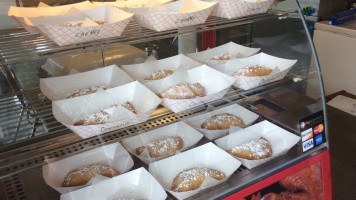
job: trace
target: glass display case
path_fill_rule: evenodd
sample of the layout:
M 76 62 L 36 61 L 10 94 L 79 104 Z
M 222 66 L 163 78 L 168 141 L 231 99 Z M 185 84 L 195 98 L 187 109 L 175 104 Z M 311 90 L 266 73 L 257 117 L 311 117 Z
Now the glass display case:
M 289 174 L 305 169 L 308 173 L 317 165 L 322 173 L 323 194 L 314 199 L 331 199 L 329 183 L 327 128 L 323 87 L 316 55 L 304 22 L 300 17 L 296 4 L 290 4 L 286 1 L 277 1 L 265 12 L 230 19 L 210 15 L 204 23 L 162 31 L 156 31 L 141 27 L 137 20 L 130 21 L 121 36 L 61 46 L 41 34 L 28 32 L 22 27 L 0 29 L 0 199 L 119 199 L 244 199 L 254 199 L 276 195 L 295 195 L 282 182 Z M 63 177 L 77 167 L 96 163 L 112 165 L 122 174 L 111 179 L 98 176 L 86 187 L 62 187 Z M 179 192 L 171 186 L 175 174 L 195 167 L 209 167 L 224 172 L 226 177 L 219 181 L 210 177 L 191 192 Z M 125 116 L 112 123 L 92 125 L 72 125 L 83 115 L 108 106 L 108 101 L 120 108 L 114 111 Z M 236 146 L 255 141 L 266 137 L 271 149 L 270 156 L 244 159 L 227 153 Z M 192 84 L 187 87 L 196 96 L 178 100 L 164 97 L 164 90 L 181 82 L 201 83 L 206 92 L 200 96 Z M 171 136 L 182 139 L 183 146 L 160 158 L 153 156 L 147 145 Z M 105 85 L 110 88 L 89 95 L 67 99 L 69 88 L 73 90 L 88 83 L 97 86 Z M 224 115 L 239 117 L 242 123 L 220 128 L 207 128 L 206 124 L 220 123 L 215 116 Z M 145 80 L 145 75 L 171 67 L 173 74 L 161 80 Z M 260 67 L 269 72 L 262 75 L 235 74 L 244 67 L 250 67 L 246 73 Z M 132 192 L 121 196 L 115 193 L 115 184 L 108 181 L 126 183 L 118 186 Z M 149 194 L 143 191 L 141 182 L 153 185 Z M 137 110 L 128 112 L 124 104 L 130 101 Z M 261 189 L 271 184 L 279 182 L 278 189 Z M 298 189 L 298 194 L 312 195 L 309 190 Z M 147 148 L 138 154 L 138 147 Z M 269 180 L 269 184 L 262 185 L 264 180 Z

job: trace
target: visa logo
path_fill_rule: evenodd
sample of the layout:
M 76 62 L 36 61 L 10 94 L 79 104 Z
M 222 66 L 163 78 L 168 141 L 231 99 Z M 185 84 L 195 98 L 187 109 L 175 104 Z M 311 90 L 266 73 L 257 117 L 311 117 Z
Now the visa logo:
M 303 152 L 304 152 L 314 147 L 314 142 L 313 138 L 312 138 L 308 140 L 304 142 L 303 141 L 302 147 L 303 145 Z

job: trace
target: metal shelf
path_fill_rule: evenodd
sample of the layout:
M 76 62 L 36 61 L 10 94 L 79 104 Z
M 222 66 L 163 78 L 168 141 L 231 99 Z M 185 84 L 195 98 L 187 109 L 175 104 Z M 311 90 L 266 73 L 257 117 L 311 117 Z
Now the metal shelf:
M 268 13 L 259 14 L 231 20 L 217 17 L 209 17 L 204 24 L 194 26 L 195 30 L 190 28 L 187 30 L 183 28 L 173 30 L 158 32 L 140 27 L 137 22 L 130 22 L 120 37 L 111 38 L 61 47 L 57 45 L 50 40 L 38 34 L 31 34 L 22 28 L 0 30 L 0 66 L 4 66 L 6 65 L 44 58 L 66 55 L 83 52 L 93 51 L 143 42 L 163 39 L 185 34 L 201 32 L 251 23 L 262 20 L 271 19 L 285 15 L 285 13 L 280 13 L 275 11 L 271 11 Z

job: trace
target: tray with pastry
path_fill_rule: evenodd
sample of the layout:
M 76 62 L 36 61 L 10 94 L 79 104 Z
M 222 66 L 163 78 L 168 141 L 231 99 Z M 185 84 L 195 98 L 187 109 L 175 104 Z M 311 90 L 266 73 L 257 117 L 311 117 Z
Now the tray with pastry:
M 137 81 L 110 89 L 100 90 L 98 92 L 78 97 L 55 101 L 52 102 L 52 109 L 54 117 L 61 123 L 83 138 L 86 138 L 101 134 L 106 132 L 116 130 L 128 126 L 146 121 L 161 102 L 160 98 L 147 88 Z
M 104 176 L 110 178 L 126 172 L 133 167 L 134 163 L 131 157 L 121 144 L 117 143 L 103 146 L 54 162 L 45 165 L 42 170 L 44 179 L 47 184 L 54 189 L 63 194 L 85 187 L 91 184 L 93 178 L 97 175 Z
M 114 177 L 72 192 L 61 195 L 60 200 L 76 200 L 80 199 L 91 200 L 152 200 L 164 200 L 167 198 L 167 194 L 163 188 L 145 168 L 142 167 L 120 175 Z
M 237 170 L 241 164 L 241 162 L 233 158 L 232 156 L 211 143 L 207 143 L 198 147 L 159 161 L 149 164 L 149 171 L 163 187 L 167 191 L 178 199 L 182 199 L 187 198 L 201 191 L 226 181 L 231 176 L 233 172 Z M 175 166 L 173 167 L 166 167 L 168 166 Z
M 135 14 L 134 18 L 142 27 L 156 31 L 163 31 L 175 29 L 182 27 L 190 26 L 204 23 L 218 2 L 209 2 L 197 0 L 178 0 L 178 1 L 166 3 L 167 4 L 157 4 L 150 7 L 126 8 L 128 12 Z
M 273 4 L 274 0 L 243 0 L 239 1 L 231 0 L 208 0 L 206 1 L 213 2 L 218 2 L 218 5 L 216 9 L 212 12 L 212 16 L 215 16 L 230 19 L 252 15 L 266 12 L 270 9 L 272 4 Z
M 226 106 L 194 117 L 188 118 L 184 121 L 194 128 L 200 132 L 204 134 L 204 136 L 210 140 L 213 140 L 219 138 L 228 134 L 230 126 L 234 126 L 245 127 L 250 125 L 260 117 L 256 114 L 241 106 L 237 104 L 231 104 L 233 105 Z
M 160 80 L 166 78 L 170 76 L 179 68 L 183 68 L 187 70 L 197 67 L 202 65 L 202 64 L 180 53 L 179 55 L 159 60 L 152 56 L 151 56 L 143 63 L 139 64 L 125 65 L 121 65 L 121 68 L 127 73 L 134 79 L 139 81 L 143 83 L 151 81 Z
M 69 13 L 53 16 L 24 18 L 26 25 L 30 26 L 38 32 L 54 42 L 58 45 L 62 46 L 97 40 L 114 37 L 119 37 L 131 19 L 133 15 L 118 8 L 110 5 L 104 5 L 85 10 Z
M 222 98 L 230 88 L 234 81 L 233 78 L 209 67 L 204 65 L 188 70 L 181 68 L 177 69 L 174 74 L 164 79 L 145 83 L 145 85 L 158 95 L 162 100 L 162 105 L 167 108 L 176 113 L 199 106 L 218 99 Z
M 252 48 L 237 44 L 233 42 L 229 42 L 229 43 L 224 44 L 214 48 L 208 49 L 207 50 L 195 53 L 190 53 L 185 55 L 201 63 L 203 63 L 209 66 L 214 67 L 214 66 L 223 64 L 230 60 L 234 59 L 247 57 L 256 54 L 261 49 L 259 48 Z
M 94 93 L 100 90 L 104 90 L 112 88 L 129 83 L 134 81 L 128 74 L 115 65 L 105 67 L 89 71 L 65 76 L 55 77 L 40 79 L 40 88 L 42 93 L 48 98 L 53 101 L 60 100 L 82 96 Z
M 250 89 L 275 81 L 283 79 L 292 67 L 298 60 L 293 60 L 285 59 L 273 56 L 264 53 L 260 53 L 247 58 L 231 60 L 221 65 L 215 67 L 215 69 L 222 72 L 226 74 L 234 77 L 236 81 L 233 85 L 234 87 L 239 88 L 246 90 Z
M 285 153 L 295 145 L 299 142 L 300 138 L 294 134 L 275 125 L 265 120 L 244 129 L 237 128 L 239 129 L 234 130 L 235 127 L 231 127 L 230 134 L 214 141 L 219 147 L 235 157 L 236 158 L 241 161 L 243 165 L 249 169 L 253 168 L 264 163 Z
M 184 151 L 193 147 L 203 138 L 202 134 L 185 123 L 181 121 L 176 123 L 175 123 L 152 130 L 123 140 L 122 142 L 124 147 L 132 154 L 136 156 L 147 164 L 154 162 L 159 160 L 176 154 L 180 152 Z

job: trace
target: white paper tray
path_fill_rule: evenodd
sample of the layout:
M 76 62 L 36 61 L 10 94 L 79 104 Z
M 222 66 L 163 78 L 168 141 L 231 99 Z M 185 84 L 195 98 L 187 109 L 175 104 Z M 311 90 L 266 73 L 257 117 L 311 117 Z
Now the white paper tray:
M 149 8 L 127 8 L 128 11 L 135 14 L 134 18 L 141 26 L 153 30 L 158 31 L 162 31 L 175 29 L 181 27 L 190 26 L 204 23 L 212 11 L 217 2 L 207 2 L 196 0 L 180 0 L 178 1 L 158 6 L 154 6 Z
M 174 137 L 178 136 L 182 138 L 183 142 L 183 148 L 176 153 L 178 153 L 186 150 L 191 148 L 199 142 L 203 135 L 188 125 L 183 122 L 180 122 L 172 124 L 143 133 L 142 134 L 125 139 L 122 142 L 125 148 L 132 154 L 136 156 L 147 164 L 166 158 L 167 157 L 158 157 L 160 158 L 149 157 L 149 153 L 147 156 L 137 155 L 136 152 L 136 148 L 143 146 L 153 141 L 155 141 L 169 137 Z
M 114 200 L 118 198 L 133 199 L 158 200 L 163 200 L 167 198 L 167 194 L 160 184 L 155 180 L 153 176 L 146 171 L 142 166 L 141 168 L 128 172 L 122 175 L 117 176 L 78 190 L 76 191 L 61 195 L 61 200 L 77 200 L 81 199 L 90 200 Z
M 210 60 L 212 57 L 224 54 L 229 54 L 231 55 L 231 59 L 242 58 L 250 56 L 257 53 L 260 49 L 261 48 L 251 48 L 240 45 L 233 42 L 230 42 L 225 44 L 214 48 L 199 52 L 195 53 L 185 54 L 189 57 L 201 63 L 203 63 L 209 66 L 214 66 L 223 64 L 227 62 L 228 61 L 220 60 Z
M 25 18 L 26 25 L 32 26 L 39 32 L 45 36 L 53 41 L 60 46 L 103 39 L 113 37 L 119 37 L 129 22 L 133 14 L 125 12 L 116 7 L 109 5 L 101 6 L 86 10 L 67 14 L 54 16 L 42 17 Z M 106 24 L 94 26 L 83 26 L 79 27 L 75 26 L 69 27 L 59 25 L 68 22 L 78 21 L 83 21 L 87 18 L 94 20 L 98 20 L 107 22 Z
M 199 115 L 195 117 L 189 118 L 185 120 L 184 121 L 197 130 L 204 134 L 204 136 L 210 140 L 215 140 L 213 139 L 219 138 L 228 134 L 229 130 L 230 129 L 214 130 L 210 130 L 201 128 L 201 124 L 211 117 L 218 114 L 228 113 L 233 115 L 238 116 L 244 121 L 245 127 L 251 125 L 254 121 L 258 119 L 259 115 L 256 114 L 239 105 L 235 104 L 228 106 L 218 109 L 212 111 L 204 114 Z
M 264 137 L 270 142 L 272 149 L 272 156 L 268 158 L 256 160 L 251 160 L 239 158 L 234 156 L 236 158 L 241 161 L 243 165 L 250 169 L 262 164 L 285 153 L 300 141 L 300 137 L 297 136 L 267 121 L 263 121 L 239 131 L 230 134 L 222 138 L 215 140 L 215 142 L 221 149 L 225 150 L 231 149 L 241 144 L 247 143 L 253 140 L 259 139 L 260 137 Z
M 271 8 L 271 6 L 274 1 L 275 0 L 221 0 L 217 0 L 218 4 L 218 5 L 214 11 L 212 12 L 212 16 L 214 16 L 226 18 L 230 19 L 256 14 L 268 12 L 266 11 Z M 216 0 L 206 0 L 212 2 L 216 2 Z
M 60 122 L 83 138 L 87 138 L 107 132 L 122 128 L 128 126 L 146 121 L 161 102 L 160 98 L 158 97 L 147 88 L 140 83 L 136 81 L 121 86 L 92 94 L 69 99 L 61 100 L 52 102 L 52 109 L 54 117 Z M 111 117 L 113 121 L 104 124 L 92 125 L 74 126 L 73 124 L 77 121 L 84 118 L 88 114 L 94 113 L 102 109 L 107 108 L 117 103 L 119 107 L 117 120 L 113 115 Z M 120 106 L 122 104 L 128 101 L 131 102 L 138 114 L 135 114 Z
M 144 79 L 154 72 L 164 69 L 171 69 L 175 71 L 176 69 L 181 68 L 188 70 L 202 65 L 201 63 L 197 62 L 186 56 L 182 54 L 179 54 L 179 55 L 159 60 L 157 60 L 152 56 L 148 58 L 145 62 L 140 64 L 126 65 L 122 65 L 121 68 L 130 75 L 133 79 L 138 80 L 144 82 L 150 82 Z
M 237 170 L 241 164 L 238 160 L 234 159 L 231 155 L 220 149 L 212 143 L 207 143 L 207 144 L 200 146 L 182 153 L 150 164 L 149 167 L 149 171 L 156 179 L 162 186 L 163 188 L 179 199 L 184 199 L 196 194 L 202 190 L 206 189 L 223 182 L 227 180 L 231 176 L 233 172 Z M 182 171 L 196 167 L 205 167 L 210 168 L 221 171 L 225 174 L 226 178 L 220 181 L 210 178 L 209 181 L 205 181 L 199 189 L 191 191 L 185 192 L 173 192 L 171 189 L 173 179 Z
M 42 93 L 48 98 L 53 101 L 65 99 L 73 93 L 78 90 L 94 86 L 107 86 L 108 88 L 112 88 L 132 82 L 134 80 L 122 70 L 115 65 L 110 66 L 86 72 L 66 76 L 40 79 L 40 88 Z
M 206 92 L 206 96 L 202 97 L 197 97 L 190 99 L 174 99 L 162 98 L 162 105 L 176 113 L 210 102 L 219 99 L 223 97 L 233 83 L 235 79 L 205 65 L 197 67 L 187 71 L 183 70 L 178 70 L 172 75 L 164 79 L 148 82 L 144 84 L 157 94 L 170 87 L 178 84 L 183 82 L 192 83 L 199 83 L 205 88 Z
M 130 169 L 134 164 L 133 160 L 127 151 L 118 143 L 107 145 L 96 148 L 52 163 L 46 165 L 42 168 L 44 180 L 48 185 L 62 194 L 67 193 L 87 186 L 91 183 L 83 186 L 69 187 L 61 187 L 65 177 L 71 170 L 82 167 L 92 164 L 104 164 L 114 168 L 122 174 Z
M 275 81 L 283 79 L 284 77 L 289 71 L 292 67 L 298 60 L 292 60 L 275 57 L 264 53 L 260 53 L 253 56 L 247 58 L 231 60 L 222 65 L 216 66 L 215 69 L 224 73 L 228 75 L 232 76 L 234 72 L 236 72 L 245 67 L 254 66 L 258 65 L 273 69 L 272 73 L 270 75 L 264 76 L 249 77 L 245 76 L 238 76 L 234 77 L 236 81 L 233 85 L 234 87 L 239 88 L 246 90 L 250 89 Z
M 88 1 L 84 1 L 84 2 L 60 6 L 52 7 L 49 6 L 45 7 L 18 7 L 12 6 L 9 8 L 8 15 L 12 17 L 15 21 L 19 23 L 19 25 L 24 27 L 29 33 L 38 33 L 38 31 L 33 27 L 26 24 L 24 18 L 40 17 L 51 16 L 66 14 L 76 10 L 84 10 L 93 8 L 97 6 L 93 4 Z

